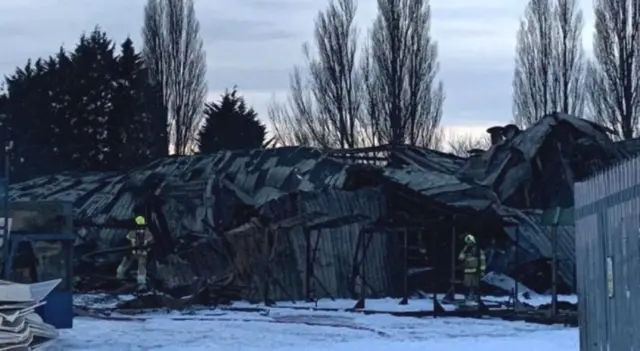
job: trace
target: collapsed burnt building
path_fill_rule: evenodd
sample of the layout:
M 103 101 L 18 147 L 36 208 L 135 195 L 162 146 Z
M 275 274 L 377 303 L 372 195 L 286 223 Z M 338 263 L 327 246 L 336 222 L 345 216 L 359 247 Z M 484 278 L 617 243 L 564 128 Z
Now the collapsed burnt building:
M 111 287 L 102 281 L 115 276 L 115 269 L 123 254 L 127 224 L 136 212 L 145 211 L 156 240 L 152 253 L 152 275 L 157 287 L 174 291 L 188 288 L 196 282 L 229 277 L 240 286 L 239 297 L 249 299 L 297 300 L 320 297 L 356 297 L 363 288 L 369 296 L 400 296 L 407 289 L 446 290 L 456 278 L 452 260 L 456 256 L 463 233 L 474 233 L 482 246 L 487 248 L 488 270 L 517 278 L 537 290 L 549 289 L 550 280 L 540 277 L 553 253 L 552 233 L 558 232 L 559 275 L 565 287 L 571 288 L 574 277 L 573 225 L 552 229 L 542 220 L 545 209 L 573 207 L 572 182 L 629 156 L 628 148 L 611 140 L 603 127 L 565 114 L 550 114 L 525 131 L 512 125 L 490 129 L 493 144 L 489 150 L 475 150 L 466 158 L 426 149 L 406 146 L 335 151 L 301 147 L 290 147 L 165 158 L 125 173 L 60 174 L 37 178 L 11 186 L 10 201 L 62 201 L 72 203 L 75 209 L 76 245 L 76 273 L 80 288 Z

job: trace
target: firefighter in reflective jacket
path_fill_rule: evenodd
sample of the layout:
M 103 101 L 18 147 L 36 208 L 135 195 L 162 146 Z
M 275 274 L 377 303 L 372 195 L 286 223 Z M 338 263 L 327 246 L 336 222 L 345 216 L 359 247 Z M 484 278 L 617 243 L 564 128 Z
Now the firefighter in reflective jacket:
M 477 300 L 480 296 L 475 296 L 479 287 L 481 278 L 484 277 L 486 266 L 485 253 L 476 244 L 476 240 L 474 236 L 468 233 L 464 238 L 465 246 L 457 259 L 463 263 L 464 273 L 463 284 L 468 290 L 468 294 L 466 298 L 469 301 Z
M 137 262 L 137 282 L 139 287 L 142 288 L 146 287 L 147 273 L 146 267 L 147 263 L 147 258 L 149 250 L 149 246 L 153 241 L 153 237 L 148 229 L 145 218 L 142 216 L 136 216 L 135 219 L 136 229 L 128 233 L 126 237 L 129 241 L 132 249 L 130 254 L 126 254 L 117 269 L 117 279 L 123 279 L 127 271 L 136 260 Z

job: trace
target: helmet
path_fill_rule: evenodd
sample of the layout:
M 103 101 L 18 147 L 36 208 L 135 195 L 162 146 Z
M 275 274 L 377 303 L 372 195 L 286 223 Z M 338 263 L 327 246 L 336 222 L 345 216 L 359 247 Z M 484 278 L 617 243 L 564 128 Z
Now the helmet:
M 142 216 L 136 216 L 135 219 L 135 223 L 138 225 L 143 226 L 141 225 L 146 225 L 146 221 L 144 217 Z
M 475 244 L 476 242 L 476 240 L 474 236 L 470 234 L 466 234 L 464 238 L 464 242 L 467 244 Z

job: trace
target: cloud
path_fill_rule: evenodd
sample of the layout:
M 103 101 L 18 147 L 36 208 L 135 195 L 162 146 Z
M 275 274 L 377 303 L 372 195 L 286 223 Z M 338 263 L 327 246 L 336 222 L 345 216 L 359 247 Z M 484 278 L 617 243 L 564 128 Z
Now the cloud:
M 212 19 L 201 23 L 201 33 L 208 33 L 207 42 L 212 43 L 221 42 L 236 43 L 259 42 L 277 40 L 288 40 L 296 38 L 296 31 L 279 28 L 271 21 L 259 20 L 243 20 L 223 18 Z
M 285 96 L 288 85 L 288 75 L 292 67 L 303 62 L 301 44 L 312 39 L 314 18 L 327 1 L 309 0 L 196 0 L 196 8 L 207 57 L 209 90 L 215 98 L 225 89 L 236 85 L 247 100 L 264 118 L 270 99 L 274 96 Z M 433 35 L 439 46 L 440 78 L 444 81 L 447 97 L 444 108 L 444 123 L 461 128 L 487 124 L 506 123 L 511 119 L 511 76 L 513 70 L 516 30 L 526 2 L 522 0 L 486 0 L 479 2 L 464 0 L 432 0 Z M 10 74 L 16 66 L 22 66 L 29 59 L 54 54 L 62 45 L 71 50 L 82 33 L 91 31 L 97 24 L 119 43 L 129 35 L 139 49 L 145 0 L 21 0 L 17 1 L 0 1 L 0 39 L 5 49 L 0 57 L 0 74 Z M 357 18 L 363 37 L 376 15 L 376 0 L 360 0 Z M 591 1 L 582 1 L 587 27 L 592 28 Z M 584 35 L 585 44 L 591 45 L 592 32 L 589 28 Z

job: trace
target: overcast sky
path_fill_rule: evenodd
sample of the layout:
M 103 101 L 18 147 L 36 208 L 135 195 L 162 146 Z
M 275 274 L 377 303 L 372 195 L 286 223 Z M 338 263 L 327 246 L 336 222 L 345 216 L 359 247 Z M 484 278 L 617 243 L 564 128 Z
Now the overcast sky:
M 318 11 L 327 4 L 323 0 L 196 0 L 196 7 L 207 56 L 210 99 L 215 99 L 223 91 L 236 85 L 247 100 L 266 119 L 266 109 L 271 97 L 285 97 L 288 85 L 288 75 L 293 65 L 302 62 L 301 45 L 312 38 L 313 20 Z M 511 118 L 511 79 L 513 68 L 516 31 L 526 0 L 432 0 L 433 24 L 433 35 L 439 46 L 441 70 L 440 77 L 444 82 L 447 96 L 444 108 L 444 124 L 457 131 L 479 132 L 488 126 L 507 123 Z M 0 74 L 9 74 L 18 66 L 24 65 L 27 59 L 51 55 L 62 45 L 71 50 L 82 33 L 91 31 L 97 24 L 119 43 L 129 35 L 139 49 L 141 45 L 140 34 L 145 0 L 0 0 L 0 42 L 4 48 L 0 58 Z M 359 0 L 358 22 L 363 35 L 372 21 L 376 11 L 376 0 Z M 584 37 L 587 50 L 591 43 L 592 13 L 592 0 L 581 0 L 586 22 Z

